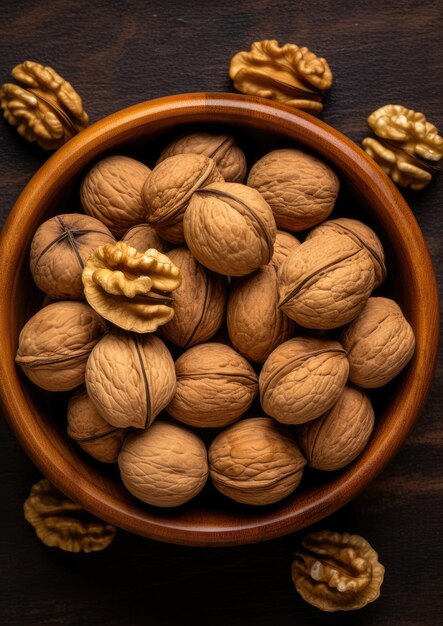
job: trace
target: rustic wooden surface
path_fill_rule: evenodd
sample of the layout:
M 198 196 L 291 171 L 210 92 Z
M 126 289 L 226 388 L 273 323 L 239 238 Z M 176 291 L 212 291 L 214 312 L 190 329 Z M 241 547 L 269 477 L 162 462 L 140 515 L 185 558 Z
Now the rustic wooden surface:
M 306 626 L 358 623 L 362 626 L 437 626 L 443 615 L 440 518 L 442 510 L 441 411 L 442 402 L 441 369 L 437 373 L 423 416 L 397 457 L 365 493 L 317 527 L 360 533 L 375 546 L 387 570 L 380 600 L 355 614 L 324 614 L 304 603 L 293 590 L 289 570 L 292 552 L 299 546 L 300 536 L 294 535 L 268 543 L 240 548 L 198 549 L 161 544 L 120 532 L 112 547 L 97 555 L 72 555 L 42 546 L 22 516 L 22 503 L 32 485 L 40 476 L 1 420 L 0 424 L 1 518 L 0 549 L 0 623 L 15 626 L 57 624 L 156 626 L 180 624 Z M 327 2 L 246 0 L 240 2 L 192 0 L 95 2 L 55 0 L 2 3 L 2 20 L 0 26 L 1 82 L 9 81 L 9 70 L 20 61 L 31 59 L 50 64 L 78 88 L 93 121 L 136 102 L 171 93 L 231 90 L 226 68 L 233 53 L 264 37 L 302 44 L 327 57 L 336 76 L 322 118 L 358 143 L 366 135 L 365 120 L 369 112 L 387 102 L 399 102 L 423 112 L 442 129 L 442 84 L 441 3 L 435 1 L 388 3 L 384 0 Z M 48 156 L 19 138 L 4 122 L 0 126 L 0 176 L 2 224 L 23 186 Z M 442 261 L 440 216 L 443 179 L 443 173 L 427 190 L 405 194 L 427 240 L 439 279 Z

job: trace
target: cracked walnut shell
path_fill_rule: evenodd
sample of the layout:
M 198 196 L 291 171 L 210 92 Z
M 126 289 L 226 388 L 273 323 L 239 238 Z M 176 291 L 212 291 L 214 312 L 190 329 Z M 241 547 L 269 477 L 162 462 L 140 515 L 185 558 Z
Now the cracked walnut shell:
M 214 485 L 218 491 L 238 502 L 253 505 L 265 505 L 274 503 L 284 498 L 294 491 L 300 482 L 306 462 L 297 444 L 288 430 L 267 417 L 258 417 L 243 420 L 225 430 L 215 438 L 209 449 L 209 461 L 210 475 Z
M 183 232 L 183 216 L 195 191 L 212 183 L 223 180 L 214 160 L 202 154 L 178 154 L 158 163 L 146 181 L 142 191 L 142 198 L 147 214 L 147 222 L 154 227 L 162 238 L 174 244 L 183 244 L 185 240 Z
M 214 342 L 197 345 L 184 352 L 176 361 L 175 366 L 177 381 L 176 393 L 166 410 L 174 418 L 189 425 L 199 427 L 220 427 L 225 426 L 240 418 L 250 406 L 258 390 L 257 376 L 248 361 L 229 346 Z
M 30 494 L 24 504 L 24 517 L 34 528 L 39 539 L 46 545 L 52 547 L 57 547 L 65 551 L 77 553 L 81 551 L 88 553 L 102 550 L 108 547 L 114 539 L 116 532 L 116 528 L 90 515 L 85 518 L 86 511 L 81 507 L 68 499 L 46 479 L 42 479 L 32 487 Z
M 169 157 L 179 154 L 203 154 L 216 162 L 217 168 L 225 181 L 230 182 L 243 182 L 246 175 L 246 159 L 244 153 L 237 145 L 234 138 L 230 135 L 226 134 L 218 134 L 203 132 L 196 132 L 198 133 L 186 134 L 171 142 L 162 152 L 157 162 L 157 164 Z
M 333 209 L 338 194 L 340 183 L 336 174 L 328 165 L 319 159 L 305 152 L 295 149 L 278 149 L 270 152 L 257 161 L 251 169 L 246 183 L 260 192 L 273 211 L 277 226 L 285 230 L 296 231 L 304 230 L 312 227 L 326 219 Z
M 118 155 L 105 158 L 99 161 L 88 173 L 81 184 L 80 193 L 81 204 L 85 212 L 103 222 L 115 236 L 120 237 L 131 227 L 145 221 L 145 209 L 142 202 L 141 194 L 143 186 L 151 171 L 146 165 L 132 158 L 125 156 Z
M 310 466 L 320 470 L 333 471 L 343 468 L 356 458 L 365 447 L 371 434 L 374 424 L 374 412 L 369 398 L 360 390 L 346 386 L 338 400 L 329 412 L 317 419 L 299 426 L 297 430 L 297 440 Z
M 205 445 L 197 435 L 180 426 L 166 422 L 157 422 L 147 430 L 141 433 L 135 433 L 126 439 L 118 459 L 122 480 L 128 490 L 136 497 L 146 503 L 160 507 L 171 507 L 183 504 L 193 498 L 203 489 L 208 477 L 208 465 Z
M 20 332 L 16 357 L 16 362 L 31 381 L 40 387 L 49 391 L 65 391 L 73 389 L 84 382 L 86 363 L 91 351 L 96 344 L 108 331 L 106 323 L 96 312 L 85 303 L 73 301 L 63 301 L 47 305 L 31 317 Z
M 303 538 L 301 551 L 295 554 L 295 559 L 292 564 L 292 579 L 298 593 L 309 603 L 324 611 L 353 610 L 361 608 L 379 597 L 381 584 L 384 578 L 384 567 L 378 562 L 378 555 L 366 540 L 359 535 L 342 534 L 325 530 L 311 533 Z
M 137 428 L 148 428 L 156 417 L 170 402 L 176 390 L 176 379 L 173 359 L 163 342 L 154 335 L 144 335 L 140 336 L 135 333 L 127 333 L 116 329 L 112 331 L 97 344 L 91 353 L 86 366 L 86 386 L 88 394 L 101 416 L 110 424 L 118 428 L 126 428 L 130 426 Z
M 202 343 L 210 339 L 217 331 L 223 323 L 226 306 L 227 290 L 227 282 L 225 277 L 207 270 L 195 259 L 187 248 L 175 248 L 168 253 L 168 257 L 180 270 L 182 278 L 182 283 L 174 292 L 174 318 L 160 328 L 161 335 L 173 343 L 181 347 L 188 348 L 196 344 Z
M 360 313 L 368 299 L 373 288 L 375 277 L 374 263 L 367 250 L 350 238 L 335 233 L 325 234 L 312 238 L 292 250 L 280 267 L 278 272 L 280 301 L 279 305 L 283 312 L 303 327 L 317 329 L 330 329 L 339 327 L 353 320 Z
M 278 346 L 270 355 L 263 366 L 259 376 L 260 399 L 264 411 L 282 423 L 291 424 L 300 424 L 317 418 L 331 408 L 339 398 L 348 379 L 349 367 L 345 351 L 340 343 L 329 339 L 310 337 L 295 337 Z
M 281 102 L 315 113 L 320 112 L 323 108 L 322 99 L 325 91 L 332 86 L 333 76 L 326 59 L 318 57 L 306 47 L 300 47 L 294 44 L 285 44 L 281 48 L 276 40 L 263 40 L 252 44 L 250 50 L 237 53 L 231 60 L 229 74 L 234 83 L 234 87 L 240 92 L 272 99 Z
M 104 463 L 115 463 L 127 433 L 127 429 L 114 427 L 104 420 L 98 412 L 84 388 L 80 388 L 72 397 L 68 405 L 67 420 L 68 424 L 67 431 L 68 435 L 79 444 L 81 448 L 94 458 Z
M 159 325 L 167 323 L 174 316 L 173 298 L 167 294 L 175 289 L 181 284 L 181 275 L 179 270 L 167 256 L 154 249 L 142 253 L 121 241 L 117 243 L 101 246 L 87 260 L 82 275 L 86 300 L 103 317 L 117 326 L 125 330 L 141 333 L 154 332 Z
M 30 252 L 30 269 L 37 287 L 43 291 L 52 299 L 84 299 L 84 292 L 82 280 L 82 272 L 86 261 L 95 249 L 107 243 L 115 243 L 115 239 L 105 225 L 95 218 L 81 214 L 80 213 L 58 215 L 44 222 L 37 230 L 32 240 Z
M 88 116 L 84 110 L 81 98 L 71 85 L 58 74 L 53 68 L 44 66 L 39 63 L 31 61 L 26 61 L 13 68 L 11 75 L 21 84 L 5 83 L 0 90 L 0 104 L 3 110 L 5 119 L 12 125 L 17 127 L 18 133 L 30 142 L 36 141 L 42 148 L 49 150 L 55 150 L 88 125 Z
M 184 235 L 188 246 L 193 254 L 205 267 L 219 273 L 230 276 L 241 276 L 252 272 L 271 260 L 276 233 L 276 227 L 274 217 L 268 204 L 256 190 L 238 183 L 219 182 L 198 190 L 193 195 L 183 220 Z
M 413 356 L 415 348 L 415 339 L 413 331 L 397 303 L 390 299 L 381 297 L 371 297 L 367 302 L 360 314 L 345 331 L 342 338 L 342 343 L 348 354 L 350 369 L 349 380 L 362 388 L 374 388 L 382 386 L 389 382 L 403 369 Z

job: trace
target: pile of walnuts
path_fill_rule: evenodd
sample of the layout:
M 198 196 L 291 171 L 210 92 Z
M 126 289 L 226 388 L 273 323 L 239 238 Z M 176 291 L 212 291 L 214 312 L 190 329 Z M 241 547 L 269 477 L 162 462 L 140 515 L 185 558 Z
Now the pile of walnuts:
M 296 490 L 306 465 L 322 470 L 338 470 L 352 461 L 364 449 L 374 425 L 374 411 L 365 390 L 387 384 L 407 363 L 414 353 L 414 334 L 396 302 L 371 294 L 386 278 L 384 250 L 376 234 L 362 222 L 347 218 L 329 219 L 339 191 L 339 179 L 328 165 L 299 149 L 279 149 L 266 154 L 247 172 L 246 157 L 231 136 L 201 132 L 182 136 L 165 148 L 153 169 L 127 156 L 110 156 L 97 163 L 84 178 L 79 196 L 85 213 L 59 215 L 41 224 L 31 243 L 31 269 L 37 286 L 49 296 L 44 307 L 27 322 L 20 335 L 16 361 L 36 385 L 51 391 L 75 391 L 68 404 L 68 434 L 88 453 L 104 463 L 118 462 L 122 479 L 128 490 L 143 502 L 162 507 L 181 505 L 200 493 L 210 475 L 216 490 L 238 502 L 264 506 L 278 501 Z M 309 231 L 302 244 L 291 232 Z M 203 428 L 209 451 L 200 436 Z

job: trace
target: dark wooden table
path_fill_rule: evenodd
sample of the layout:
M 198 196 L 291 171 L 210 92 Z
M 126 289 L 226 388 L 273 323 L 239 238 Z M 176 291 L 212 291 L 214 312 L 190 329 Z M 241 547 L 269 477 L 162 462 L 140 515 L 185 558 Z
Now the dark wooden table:
M 157 543 L 120 531 L 112 547 L 95 555 L 73 555 L 43 546 L 23 518 L 22 504 L 39 473 L 21 450 L 4 421 L 0 420 L 0 491 L 1 513 L 0 552 L 0 623 L 10 626 L 41 625 L 171 625 L 181 624 L 279 626 L 313 626 L 330 624 L 392 626 L 435 626 L 442 623 L 442 534 L 440 524 L 442 509 L 442 374 L 438 371 L 421 420 L 394 461 L 362 495 L 318 526 L 361 534 L 373 544 L 387 570 L 380 600 L 355 614 L 325 614 L 303 602 L 294 591 L 290 577 L 291 554 L 299 545 L 299 534 L 259 545 L 225 549 L 193 549 Z M 359 143 L 366 133 L 366 116 L 385 103 L 400 103 L 425 113 L 442 130 L 442 4 L 437 0 L 388 2 L 384 0 L 359 1 L 253 0 L 184 0 L 172 2 L 158 0 L 1 2 L 0 45 L 0 82 L 8 81 L 10 68 L 28 58 L 53 66 L 79 90 L 93 121 L 137 102 L 172 93 L 196 91 L 232 91 L 227 71 L 231 56 L 257 39 L 270 38 L 306 45 L 328 59 L 336 80 L 321 118 Z M 48 154 L 20 139 L 6 123 L 0 123 L 0 175 L 2 224 L 23 186 L 46 159 Z M 441 213 L 443 181 L 442 173 L 424 192 L 405 194 L 427 240 L 437 272 L 441 278 Z

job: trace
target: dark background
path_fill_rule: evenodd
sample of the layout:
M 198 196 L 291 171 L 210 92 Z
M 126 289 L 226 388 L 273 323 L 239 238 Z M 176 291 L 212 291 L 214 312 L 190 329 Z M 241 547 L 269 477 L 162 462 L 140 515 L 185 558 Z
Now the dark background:
M 420 421 L 393 462 L 361 496 L 316 527 L 361 534 L 376 548 L 387 571 L 380 600 L 355 614 L 325 614 L 308 605 L 295 593 L 290 576 L 291 553 L 299 546 L 300 534 L 258 545 L 221 549 L 194 549 L 161 544 L 120 531 L 113 545 L 101 554 L 73 555 L 43 546 L 23 518 L 22 503 L 40 475 L 18 445 L 4 421 L 0 420 L 0 623 L 13 626 L 44 624 L 129 625 L 223 624 L 264 626 L 354 624 L 384 626 L 434 626 L 442 623 L 442 537 L 439 523 L 442 509 L 442 376 L 439 368 Z M 334 84 L 321 118 L 359 143 L 365 135 L 367 114 L 386 103 L 401 103 L 422 112 L 442 130 L 442 3 L 435 0 L 418 2 L 356 1 L 326 2 L 283 0 L 273 2 L 261 0 L 113 1 L 62 0 L 19 2 L 0 0 L 0 82 L 8 82 L 10 69 L 27 58 L 51 65 L 78 89 L 92 122 L 138 101 L 175 93 L 197 91 L 233 91 L 227 73 L 231 56 L 257 40 L 268 38 L 305 45 L 328 59 L 334 74 Z M 47 157 L 47 153 L 19 138 L 4 121 L 0 125 L 0 194 L 2 224 L 24 185 Z M 405 194 L 427 240 L 437 273 L 441 277 L 441 213 L 443 178 L 441 173 L 425 191 Z

